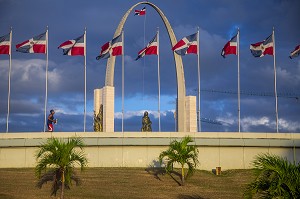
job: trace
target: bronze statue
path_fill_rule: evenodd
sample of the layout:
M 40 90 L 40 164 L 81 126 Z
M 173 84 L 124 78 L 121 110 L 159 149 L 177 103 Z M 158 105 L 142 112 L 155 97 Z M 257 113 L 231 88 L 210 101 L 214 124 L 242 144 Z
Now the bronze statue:
M 94 111 L 94 131 L 97 132 L 103 132 L 103 105 L 101 104 L 99 109 L 99 113 L 96 115 Z
M 146 111 L 145 110 L 144 115 L 142 119 L 142 126 L 141 131 L 144 132 L 152 132 L 152 130 L 151 126 L 152 122 L 151 123 L 150 119 L 148 115 L 148 112 Z

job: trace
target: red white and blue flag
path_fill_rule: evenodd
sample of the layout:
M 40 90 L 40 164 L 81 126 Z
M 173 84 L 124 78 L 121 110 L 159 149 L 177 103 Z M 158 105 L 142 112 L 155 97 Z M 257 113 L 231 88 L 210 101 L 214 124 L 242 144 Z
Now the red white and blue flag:
M 222 50 L 221 55 L 225 58 L 226 55 L 231 54 L 237 55 L 237 33 L 235 36 L 231 38 L 231 40 L 226 43 Z
M 80 56 L 84 56 L 85 54 L 85 46 L 84 35 L 81 36 L 75 39 L 66 41 L 59 45 L 61 46 L 57 47 L 63 49 L 63 53 L 64 55 L 75 56 L 79 55 Z
M 142 8 L 144 9 L 139 10 L 135 10 L 135 15 L 141 16 L 146 14 L 146 7 Z
M 146 55 L 158 55 L 158 49 L 157 34 L 156 34 L 152 40 L 147 44 L 147 46 L 138 52 L 138 57 L 134 60 L 137 60 L 145 56 Z
M 112 56 L 115 56 L 122 55 L 123 48 L 122 39 L 122 34 L 120 34 L 120 35 L 116 37 L 112 40 L 106 43 L 101 47 L 101 51 L 99 56 L 96 57 L 97 60 L 102 59 L 106 59 Z
M 253 44 L 250 45 L 250 50 L 253 56 L 256 57 L 262 57 L 267 54 L 270 55 L 274 55 L 274 49 L 273 34 L 271 34 L 271 35 L 264 40 L 264 41 Z
M 46 53 L 46 47 L 47 43 L 46 38 L 46 32 L 45 32 L 28 40 L 16 45 L 16 51 L 24 53 Z
M 290 59 L 297 57 L 300 55 L 300 45 L 296 46 L 294 50 L 291 52 L 289 58 L 290 56 Z
M 198 43 L 197 38 L 197 33 L 190 35 L 181 39 L 178 43 L 173 46 L 172 50 L 176 52 L 179 55 L 192 54 L 190 53 L 197 54 L 197 47 Z
M 6 35 L 0 37 L 0 54 L 10 54 L 11 41 L 10 40 L 10 33 Z

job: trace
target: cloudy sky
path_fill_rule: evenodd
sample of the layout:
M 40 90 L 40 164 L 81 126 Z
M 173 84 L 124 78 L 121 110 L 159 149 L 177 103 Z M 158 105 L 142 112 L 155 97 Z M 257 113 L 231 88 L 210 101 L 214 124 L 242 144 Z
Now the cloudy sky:
M 194 0 L 154 0 L 153 2 L 163 11 L 173 28 L 178 41 L 185 36 L 195 33 L 199 26 L 200 32 L 201 102 L 202 131 L 237 131 L 237 56 L 231 54 L 225 59 L 219 54 L 226 42 L 235 35 L 238 27 L 240 28 L 240 55 L 241 101 L 241 127 L 243 132 L 275 132 L 275 109 L 273 55 L 255 59 L 250 53 L 249 45 L 266 39 L 272 32 L 272 28 L 275 28 L 279 132 L 300 132 L 300 58 L 289 59 L 289 54 L 300 42 L 299 14 L 300 0 L 254 0 L 250 1 L 230 0 L 212 0 L 208 1 Z M 64 56 L 58 46 L 64 41 L 81 36 L 87 27 L 87 131 L 93 131 L 93 89 L 104 87 L 106 66 L 106 60 L 95 60 L 102 45 L 111 39 L 121 19 L 127 10 L 138 1 L 108 0 L 71 1 L 67 0 L 58 1 L 42 0 L 0 0 L 0 36 L 7 34 L 12 25 L 13 31 L 13 45 L 11 83 L 11 104 L 9 132 L 43 131 L 44 117 L 45 79 L 45 54 L 23 54 L 15 51 L 15 45 L 44 32 L 49 25 L 49 66 L 48 109 L 55 109 L 58 122 L 54 131 L 83 131 L 84 83 L 83 56 Z M 160 30 L 161 108 L 161 131 L 174 131 L 175 125 L 173 113 L 175 109 L 175 100 L 177 95 L 175 65 L 167 32 L 159 16 L 152 7 L 146 6 L 146 16 L 134 16 L 133 12 L 128 18 L 124 28 L 125 40 L 125 74 L 124 131 L 139 131 L 141 127 L 141 120 L 144 110 L 149 110 L 153 131 L 158 131 L 157 104 L 158 95 L 157 76 L 157 56 L 146 56 L 136 62 L 137 53 L 154 37 L 158 26 Z M 8 73 L 9 63 L 7 55 L 0 55 L 0 132 L 5 132 L 6 128 Z M 197 95 L 197 55 L 185 55 L 183 60 L 187 95 Z M 115 131 L 121 131 L 121 57 L 117 57 L 115 69 Z M 145 6 L 141 5 L 135 9 L 141 9 Z

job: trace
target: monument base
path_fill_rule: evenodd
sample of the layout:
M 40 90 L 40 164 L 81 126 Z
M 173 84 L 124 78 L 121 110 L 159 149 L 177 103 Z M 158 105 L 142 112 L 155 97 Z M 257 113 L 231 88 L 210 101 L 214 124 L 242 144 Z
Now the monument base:
M 114 132 L 114 93 L 115 91 L 113 86 L 106 86 L 100 89 L 94 89 L 94 110 L 95 114 L 98 114 L 100 107 L 101 103 L 103 106 L 103 132 Z
M 185 108 L 186 110 L 186 132 L 197 132 L 197 122 L 196 105 L 196 96 L 186 96 L 185 102 L 186 106 Z

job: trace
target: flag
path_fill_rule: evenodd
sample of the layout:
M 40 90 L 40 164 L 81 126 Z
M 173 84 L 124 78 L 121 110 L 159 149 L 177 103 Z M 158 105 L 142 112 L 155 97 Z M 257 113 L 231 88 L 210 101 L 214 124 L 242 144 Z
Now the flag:
M 296 46 L 295 48 L 291 53 L 289 57 L 290 57 L 290 59 L 294 58 L 300 55 L 300 45 Z
M 179 55 L 183 55 L 193 53 L 193 54 L 197 54 L 197 33 L 190 35 L 181 39 L 178 43 L 173 46 L 172 50 L 176 52 Z
M 85 50 L 84 35 L 81 36 L 73 40 L 69 40 L 64 42 L 57 47 L 63 49 L 63 54 L 66 55 L 73 56 L 80 55 L 84 56 L 85 54 Z
M 135 10 L 135 15 L 141 16 L 146 14 L 146 7 L 142 8 L 144 9 L 139 10 Z
M 97 60 L 102 59 L 102 58 L 105 59 L 109 58 L 111 56 L 115 56 L 122 55 L 122 34 L 120 34 L 120 35 L 116 37 L 112 40 L 106 43 L 101 47 L 101 51 L 99 56 L 96 57 Z
M 250 50 L 253 56 L 256 57 L 262 57 L 267 54 L 269 55 L 273 55 L 274 53 L 273 47 L 274 45 L 273 39 L 273 35 L 272 33 L 269 37 L 264 40 L 264 41 L 253 44 L 250 45 Z
M 0 54 L 10 54 L 10 48 L 11 44 L 10 37 L 10 33 L 1 37 L 0 38 Z
M 46 43 L 47 45 L 46 36 L 46 32 L 45 32 L 28 40 L 16 45 L 16 51 L 24 53 L 46 53 Z
M 157 34 L 156 34 L 154 38 L 147 44 L 147 46 L 138 52 L 138 57 L 134 60 L 137 60 L 145 56 L 146 55 L 157 55 L 158 53 L 158 49 Z
M 225 56 L 229 54 L 233 54 L 237 55 L 237 33 L 235 36 L 231 38 L 231 40 L 226 43 L 222 50 L 221 54 L 225 59 Z

